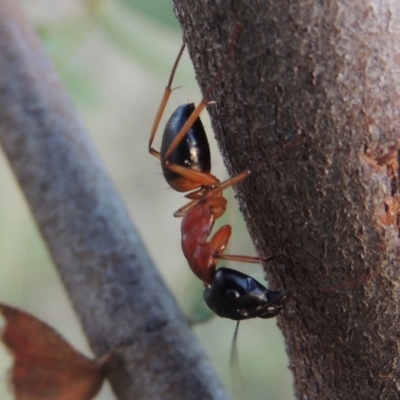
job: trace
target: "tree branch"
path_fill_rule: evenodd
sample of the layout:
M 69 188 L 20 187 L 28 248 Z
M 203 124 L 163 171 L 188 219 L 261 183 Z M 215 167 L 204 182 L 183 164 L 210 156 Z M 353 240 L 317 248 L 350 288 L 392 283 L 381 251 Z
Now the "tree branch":
M 36 221 L 96 354 L 101 355 L 123 343 L 131 343 L 124 350 L 118 352 L 110 374 L 111 383 L 119 399 L 224 399 L 228 398 L 203 352 L 200 348 L 169 292 L 158 275 L 114 188 L 109 179 L 48 59 L 44 54 L 36 37 L 18 9 L 18 3 L 13 0 L 0 0 L 0 140 L 28 202 Z
M 242 22 L 243 28 L 237 41 L 235 53 L 213 95 L 216 104 L 209 107 L 216 136 L 230 173 L 234 175 L 263 161 L 263 167 L 236 189 L 248 227 L 260 254 L 274 254 L 277 259 L 265 266 L 273 289 L 291 288 L 296 291 L 278 321 L 285 336 L 298 398 L 321 399 L 398 399 L 399 375 L 397 370 L 400 326 L 398 263 L 399 253 L 399 196 L 400 70 L 397 63 L 400 50 L 400 8 L 392 2 L 358 2 L 333 0 L 322 2 L 267 1 L 263 0 L 227 2 L 175 0 L 176 13 L 181 24 L 203 93 L 226 52 L 229 37 L 236 22 Z M 300 135 L 305 141 L 270 160 L 269 155 Z

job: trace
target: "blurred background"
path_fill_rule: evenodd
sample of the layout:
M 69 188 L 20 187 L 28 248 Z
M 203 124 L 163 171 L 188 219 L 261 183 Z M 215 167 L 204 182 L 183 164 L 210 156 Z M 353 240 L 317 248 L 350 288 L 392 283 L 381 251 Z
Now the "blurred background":
M 182 195 L 169 189 L 161 174 L 160 164 L 147 151 L 149 132 L 173 63 L 182 42 L 180 27 L 174 15 L 171 0 L 30 0 L 21 2 L 27 16 L 40 36 L 77 108 L 96 147 L 101 156 L 160 272 L 171 289 L 184 313 L 191 319 L 200 319 L 208 315 L 202 299 L 203 286 L 189 269 L 180 249 L 180 220 L 172 217 L 173 212 L 185 203 Z M 72 344 L 86 355 L 91 354 L 76 317 L 33 221 L 24 199 L 3 154 L 0 154 L 0 300 L 28 311 L 46 322 L 58 331 Z M 240 364 L 251 400 L 271 399 L 293 400 L 292 382 L 283 340 L 274 320 L 252 320 L 241 323 L 238 340 Z M 226 385 L 230 390 L 229 357 L 235 322 L 215 317 L 193 328 Z M 177 71 L 174 87 L 183 87 L 174 91 L 160 127 L 161 132 L 167 119 L 178 105 L 188 102 L 198 102 L 201 98 L 190 61 L 186 52 Z M 255 253 L 232 193 L 227 190 L 228 211 L 217 225 L 228 223 L 233 226 L 233 236 L 227 253 L 251 255 Z M 212 147 L 213 174 L 223 180 L 228 177 L 216 146 L 208 117 L 204 114 L 203 119 Z M 6 370 L 11 358 L 0 348 L 0 399 L 13 399 L 7 392 Z M 260 266 L 243 266 L 233 264 L 234 268 L 240 269 L 263 282 L 263 275 Z M 110 400 L 115 398 L 106 384 L 96 399 Z M 157 148 L 160 142 L 159 134 L 154 142 Z

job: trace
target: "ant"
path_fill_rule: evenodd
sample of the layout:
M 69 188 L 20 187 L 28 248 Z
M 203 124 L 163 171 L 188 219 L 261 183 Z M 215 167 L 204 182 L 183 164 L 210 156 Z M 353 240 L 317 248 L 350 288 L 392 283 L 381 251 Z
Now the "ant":
M 273 257 L 255 257 L 240 255 L 227 255 L 223 254 L 231 235 L 231 225 L 224 225 L 207 241 L 215 222 L 226 210 L 227 201 L 223 196 L 222 191 L 237 184 L 254 172 L 249 169 L 223 182 L 219 181 L 211 172 L 211 158 L 208 140 L 199 115 L 209 103 L 211 93 L 215 87 L 232 54 L 235 42 L 242 26 L 238 22 L 230 38 L 227 54 L 208 87 L 200 103 L 195 107 L 193 103 L 185 104 L 177 108 L 170 118 L 163 133 L 161 150 L 157 151 L 152 146 L 156 132 L 172 90 L 171 86 L 178 64 L 185 47 L 183 43 L 174 65 L 152 127 L 148 147 L 149 153 L 161 161 L 164 178 L 172 189 L 181 192 L 191 192 L 184 196 L 192 200 L 174 213 L 174 217 L 182 217 L 181 230 L 182 236 L 181 243 L 183 252 L 193 272 L 205 284 L 204 299 L 209 308 L 221 317 L 228 318 L 238 321 L 251 318 L 272 318 L 279 314 L 290 291 L 271 291 L 250 276 L 229 268 L 216 268 L 218 261 L 223 259 L 251 263 L 260 263 Z
M 227 53 L 205 92 L 201 102 L 196 106 L 192 103 L 179 106 L 169 119 L 163 133 L 160 151 L 155 150 L 152 146 L 159 124 L 172 90 L 172 82 L 180 59 L 185 47 L 185 42 L 181 48 L 174 64 L 151 130 L 148 147 L 149 153 L 160 161 L 164 177 L 169 186 L 179 192 L 190 192 L 184 196 L 190 201 L 174 213 L 174 217 L 182 217 L 181 228 L 181 244 L 184 255 L 192 271 L 203 283 L 205 287 L 203 297 L 208 307 L 219 316 L 237 321 L 231 348 L 230 362 L 232 383 L 238 380 L 245 393 L 245 386 L 238 367 L 237 338 L 240 321 L 253 318 L 273 318 L 280 313 L 292 290 L 272 291 L 251 277 L 238 271 L 227 268 L 216 268 L 220 259 L 256 263 L 270 260 L 274 257 L 255 257 L 240 255 L 227 255 L 223 254 L 231 235 L 231 225 L 226 225 L 221 227 L 210 237 L 215 221 L 223 215 L 226 209 L 227 201 L 223 196 L 223 191 L 241 182 L 251 174 L 257 171 L 258 167 L 247 170 L 223 182 L 211 174 L 211 155 L 207 137 L 199 115 L 210 102 L 211 94 L 230 60 L 241 25 L 237 24 L 230 38 Z M 299 138 L 287 143 L 276 152 L 271 154 L 270 158 L 303 140 Z M 334 290 L 334 287 L 320 288 L 306 288 L 301 290 Z M 349 287 L 360 284 L 360 279 L 339 287 Z M 238 379 L 233 379 L 233 370 L 237 371 Z M 362 283 L 369 276 L 360 278 Z

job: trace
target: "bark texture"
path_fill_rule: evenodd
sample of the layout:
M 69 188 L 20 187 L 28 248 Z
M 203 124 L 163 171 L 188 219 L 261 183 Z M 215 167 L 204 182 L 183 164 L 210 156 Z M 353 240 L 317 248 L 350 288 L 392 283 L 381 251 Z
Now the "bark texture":
M 119 399 L 228 399 L 210 363 L 199 346 L 169 292 L 158 275 L 130 219 L 89 140 L 79 119 L 57 77 L 53 67 L 42 50 L 39 41 L 21 14 L 17 2 L 13 0 L 0 0 L 0 140 L 28 202 L 40 230 L 88 336 L 91 345 L 98 356 L 125 343 L 125 347 L 117 352 L 110 374 L 112 386 Z
M 216 136 L 231 176 L 262 162 L 262 168 L 237 187 L 237 194 L 249 229 L 260 254 L 274 254 L 276 259 L 264 266 L 273 289 L 293 288 L 294 293 L 278 320 L 285 336 L 297 397 L 301 399 L 398 399 L 400 384 L 399 364 L 400 328 L 399 236 L 400 60 L 400 3 L 396 1 L 314 1 L 264 0 L 204 1 L 175 0 L 175 10 L 181 24 L 203 93 L 226 53 L 229 37 L 237 21 L 243 25 L 234 53 L 212 97 L 216 104 L 208 106 Z M 269 156 L 284 144 L 298 137 L 304 138 L 302 143 L 290 147 L 274 158 Z

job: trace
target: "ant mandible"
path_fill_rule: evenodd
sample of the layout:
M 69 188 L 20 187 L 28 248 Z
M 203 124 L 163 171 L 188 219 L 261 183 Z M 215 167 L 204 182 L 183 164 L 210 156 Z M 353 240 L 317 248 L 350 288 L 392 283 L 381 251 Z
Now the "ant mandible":
M 226 210 L 227 201 L 223 196 L 222 191 L 237 184 L 250 175 L 252 171 L 247 170 L 221 183 L 211 172 L 211 160 L 209 144 L 204 128 L 199 116 L 209 102 L 211 93 L 215 87 L 232 54 L 235 42 L 242 26 L 238 22 L 230 38 L 227 54 L 208 87 L 203 98 L 196 108 L 193 103 L 183 105 L 177 108 L 170 118 L 164 130 L 160 152 L 154 149 L 152 145 L 157 129 L 172 90 L 171 85 L 180 59 L 185 47 L 185 42 L 182 46 L 175 62 L 166 88 L 153 124 L 149 141 L 149 153 L 161 161 L 164 178 L 173 189 L 180 192 L 191 192 L 184 197 L 192 200 L 174 213 L 174 217 L 182 217 L 181 230 L 182 236 L 181 243 L 183 252 L 193 272 L 205 284 L 204 297 L 206 303 L 218 316 L 238 321 L 255 317 L 271 318 L 279 314 L 290 291 L 271 291 L 250 276 L 229 268 L 215 268 L 220 259 L 254 263 L 259 263 L 272 257 L 255 257 L 240 255 L 223 255 L 231 234 L 231 225 L 224 225 L 207 241 L 215 222 Z

